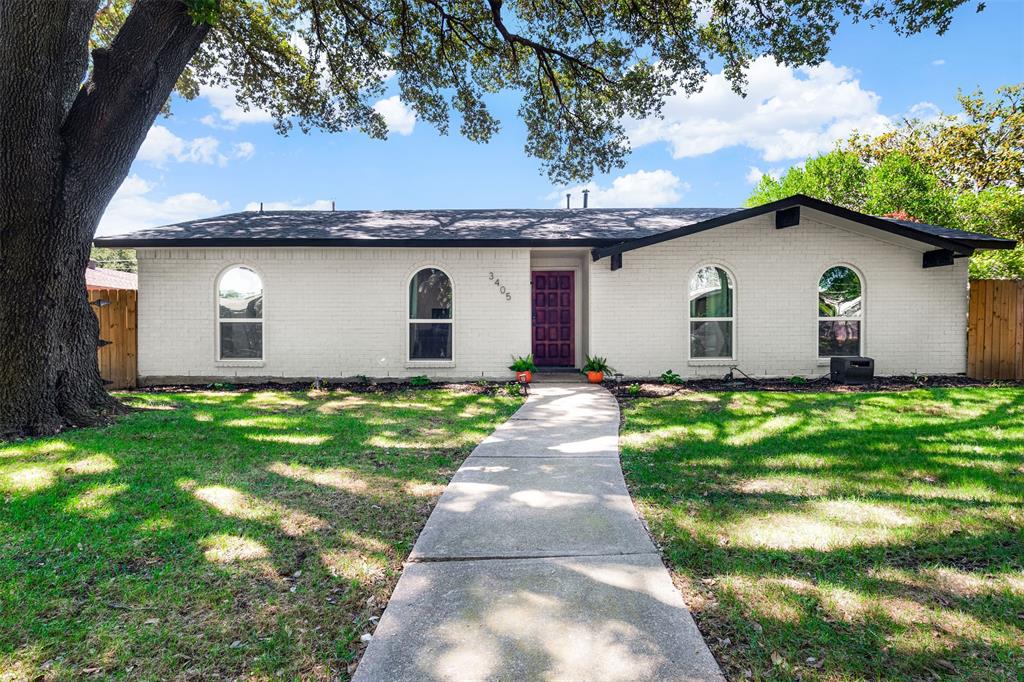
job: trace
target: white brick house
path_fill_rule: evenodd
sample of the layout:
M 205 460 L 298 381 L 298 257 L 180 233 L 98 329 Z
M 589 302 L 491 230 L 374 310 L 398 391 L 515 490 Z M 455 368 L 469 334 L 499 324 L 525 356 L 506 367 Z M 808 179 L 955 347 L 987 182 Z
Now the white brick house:
M 511 356 L 533 353 L 541 366 L 578 368 L 587 354 L 602 355 L 626 377 L 651 377 L 670 369 L 685 377 L 721 376 L 733 366 L 754 377 L 826 374 L 830 355 L 873 356 L 879 375 L 961 373 L 966 367 L 967 256 L 978 248 L 1012 248 L 1013 242 L 973 233 L 862 215 L 801 195 L 755 209 L 319 212 L 246 212 L 95 240 L 98 246 L 137 248 L 139 263 L 138 368 L 142 383 L 367 377 L 508 378 Z

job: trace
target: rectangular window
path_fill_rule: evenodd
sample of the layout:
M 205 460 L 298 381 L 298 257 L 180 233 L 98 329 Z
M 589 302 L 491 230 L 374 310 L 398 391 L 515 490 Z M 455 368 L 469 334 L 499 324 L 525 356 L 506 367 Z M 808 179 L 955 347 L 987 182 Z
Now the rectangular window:
M 423 323 L 415 322 L 409 324 L 409 338 L 410 360 L 417 361 L 429 361 L 434 360 L 447 361 L 452 359 L 452 323 L 448 322 Z
M 263 321 L 253 321 L 238 322 L 220 321 L 220 358 L 225 359 L 261 359 L 263 354 Z
M 690 343 L 691 357 L 695 359 L 710 358 L 731 358 L 733 354 L 732 343 L 732 328 L 733 322 L 729 320 L 702 320 L 700 321 L 691 321 L 691 339 Z
M 819 320 L 819 357 L 825 358 L 830 357 L 859 356 L 861 339 L 860 320 L 831 320 Z

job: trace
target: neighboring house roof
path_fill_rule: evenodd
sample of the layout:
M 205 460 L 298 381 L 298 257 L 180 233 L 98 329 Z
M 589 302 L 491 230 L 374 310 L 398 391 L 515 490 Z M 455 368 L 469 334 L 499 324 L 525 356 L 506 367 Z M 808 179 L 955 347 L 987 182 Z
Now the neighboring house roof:
M 108 247 L 239 246 L 585 246 L 594 247 L 595 259 L 771 212 L 797 206 L 812 208 L 960 253 L 968 253 L 975 248 L 1013 248 L 1014 241 L 935 226 L 868 216 L 798 194 L 778 202 L 754 208 L 572 209 L 336 211 L 292 211 L 242 212 L 95 239 L 96 245 Z
M 115 270 L 96 267 L 92 262 L 85 272 L 87 289 L 130 289 L 134 290 L 138 288 L 136 273 L 126 272 Z

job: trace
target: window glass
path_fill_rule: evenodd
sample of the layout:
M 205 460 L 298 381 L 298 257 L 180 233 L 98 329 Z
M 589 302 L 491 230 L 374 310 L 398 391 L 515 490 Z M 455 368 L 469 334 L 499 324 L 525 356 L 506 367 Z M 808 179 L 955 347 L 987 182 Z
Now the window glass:
M 262 359 L 262 322 L 220 322 L 220 353 L 222 359 Z
M 420 271 L 415 275 L 410 283 L 410 319 L 452 319 L 452 289 L 450 280 L 446 274 L 439 269 L 429 268 Z
M 410 359 L 415 360 L 450 360 L 452 356 L 452 325 L 448 323 L 410 323 L 409 327 Z
M 220 359 L 261 359 L 263 352 L 263 329 L 262 316 L 263 292 L 262 283 L 258 275 L 250 268 L 239 266 L 224 273 L 220 278 L 218 286 L 219 349 Z
M 236 267 L 227 272 L 221 277 L 219 287 L 219 314 L 222 319 L 232 318 L 253 319 L 258 319 L 262 317 L 262 302 L 263 294 L 261 281 L 258 275 L 251 269 L 244 267 Z
M 819 317 L 826 318 L 855 318 L 860 316 L 862 304 L 862 289 L 860 279 L 852 269 L 842 266 L 837 266 L 829 269 L 823 274 L 819 283 Z
M 860 354 L 860 320 L 841 321 L 837 320 L 819 320 L 819 357 L 825 357 L 856 356 Z
M 427 268 L 418 272 L 411 280 L 409 294 L 409 360 L 432 360 L 451 361 L 453 356 L 452 288 L 450 279 L 441 269 Z
M 725 321 L 716 320 L 712 321 L 691 321 L 691 358 L 727 358 L 732 357 L 732 321 Z
M 700 269 L 692 276 L 689 285 L 690 329 L 690 358 L 729 358 L 733 356 L 733 288 L 729 277 L 724 269 L 712 265 Z
M 732 288 L 727 274 L 723 269 L 716 267 L 703 267 L 691 279 L 689 287 L 690 314 L 691 318 L 701 318 L 732 317 Z
M 835 266 L 826 271 L 820 279 L 818 289 L 818 349 L 819 357 L 857 356 L 861 354 L 861 327 L 863 315 L 863 292 L 860 277 L 850 268 L 843 266 Z

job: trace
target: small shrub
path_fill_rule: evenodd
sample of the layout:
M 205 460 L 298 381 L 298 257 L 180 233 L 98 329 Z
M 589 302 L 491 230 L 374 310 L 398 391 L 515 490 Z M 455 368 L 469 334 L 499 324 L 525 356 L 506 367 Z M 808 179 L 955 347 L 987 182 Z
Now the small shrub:
M 683 380 L 681 376 L 675 373 L 673 370 L 669 369 L 662 374 L 660 378 L 666 384 L 675 385 L 682 384 Z
M 517 382 L 508 382 L 504 387 L 505 392 L 510 396 L 521 396 L 523 393 L 523 389 L 522 385 Z
M 475 385 L 482 388 L 486 388 L 488 387 L 490 383 L 487 379 L 482 378 L 477 380 L 476 379 Z
M 632 396 L 636 396 L 640 394 L 642 389 L 641 385 L 638 383 L 633 383 L 627 387 L 628 393 Z
M 423 387 L 428 386 L 432 383 L 430 378 L 424 375 L 419 375 L 411 378 L 409 380 L 410 385 L 414 387 Z
M 536 371 L 536 367 L 533 356 L 534 355 L 530 354 L 525 356 L 513 356 L 513 361 L 509 368 L 511 371 L 520 372 L 530 371 L 531 372 Z
M 605 357 L 587 355 L 585 364 L 582 369 L 583 372 L 602 372 L 606 373 L 615 371 L 610 367 Z
M 788 379 L 788 382 L 792 385 L 803 385 L 808 383 L 808 381 L 805 377 L 799 376 L 793 376 Z

